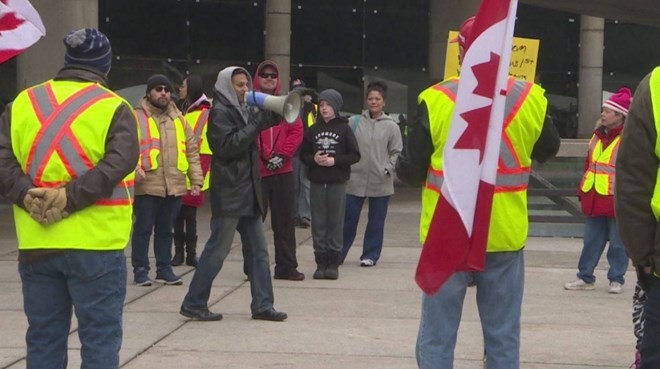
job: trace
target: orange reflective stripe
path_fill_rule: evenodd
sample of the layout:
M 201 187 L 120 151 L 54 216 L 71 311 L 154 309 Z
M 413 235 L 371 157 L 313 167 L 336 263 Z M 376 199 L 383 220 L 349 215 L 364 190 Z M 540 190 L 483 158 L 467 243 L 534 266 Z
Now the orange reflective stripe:
M 194 131 L 195 135 L 197 138 L 200 145 L 201 146 L 202 135 L 205 124 L 204 124 L 207 120 L 210 114 L 210 110 L 208 109 L 203 109 L 196 122 Z
M 429 189 L 439 193 L 441 189 L 444 179 L 444 173 L 440 170 L 436 170 L 432 168 L 429 168 L 427 175 L 426 183 L 426 187 Z
M 84 152 L 80 144 L 71 130 L 71 124 L 92 105 L 103 99 L 113 97 L 111 93 L 95 85 L 91 85 L 78 91 L 60 104 L 53 105 L 53 100 L 50 96 L 54 97 L 50 83 L 47 83 L 29 90 L 28 95 L 35 110 L 40 120 L 41 127 L 31 147 L 27 162 L 27 171 L 32 177 L 36 185 L 45 185 L 41 180 L 44 169 L 54 153 L 57 152 L 70 176 L 76 178 L 86 171 L 92 169 L 94 165 Z
M 451 80 L 451 83 L 444 83 L 440 84 L 440 83 L 433 86 L 433 88 L 445 94 L 451 101 L 455 103 L 458 88 L 458 84 L 456 80 Z
M 150 156 L 151 151 L 155 149 L 160 150 L 160 139 L 152 137 L 152 134 L 149 122 L 150 119 L 145 111 L 136 109 L 135 112 L 141 133 L 140 148 L 141 166 L 146 171 L 152 170 L 154 166 Z
M 95 204 L 98 205 L 132 205 L 133 201 L 134 193 L 134 180 L 125 180 L 115 187 L 112 194 L 109 198 L 105 198 L 97 201 Z

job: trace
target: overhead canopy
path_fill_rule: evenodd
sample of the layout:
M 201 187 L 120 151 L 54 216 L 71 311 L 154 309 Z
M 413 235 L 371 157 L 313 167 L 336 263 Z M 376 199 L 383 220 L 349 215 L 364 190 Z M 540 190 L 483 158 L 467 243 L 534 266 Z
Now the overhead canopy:
M 524 3 L 546 8 L 587 15 L 657 27 L 660 27 L 660 5 L 658 0 L 552 0 L 519 0 Z

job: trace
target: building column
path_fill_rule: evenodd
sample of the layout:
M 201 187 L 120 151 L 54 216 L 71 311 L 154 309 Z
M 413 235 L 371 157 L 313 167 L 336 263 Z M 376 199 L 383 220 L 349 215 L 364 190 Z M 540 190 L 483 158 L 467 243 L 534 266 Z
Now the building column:
M 444 80 L 444 73 L 448 34 L 450 30 L 458 30 L 463 21 L 469 17 L 475 15 L 481 2 L 480 0 L 431 0 L 429 12 L 429 43 L 428 47 L 429 51 L 428 71 L 429 79 L 433 82 Z
M 580 27 L 579 77 L 578 98 L 578 130 L 577 134 L 578 138 L 587 138 L 591 136 L 594 129 L 594 125 L 600 114 L 602 101 L 603 59 L 604 37 L 604 19 L 590 16 L 582 15 Z
M 46 36 L 18 57 L 17 62 L 17 81 L 16 86 L 19 91 L 52 78 L 56 75 L 57 71 L 63 67 L 65 48 L 63 41 L 65 35 L 71 30 L 89 27 L 98 28 L 98 0 L 31 0 L 31 3 L 40 15 L 46 29 Z
M 279 76 L 281 83 L 281 92 L 288 92 L 289 88 L 291 44 L 291 0 L 267 0 L 266 4 L 265 35 L 265 58 L 274 61 L 279 67 Z

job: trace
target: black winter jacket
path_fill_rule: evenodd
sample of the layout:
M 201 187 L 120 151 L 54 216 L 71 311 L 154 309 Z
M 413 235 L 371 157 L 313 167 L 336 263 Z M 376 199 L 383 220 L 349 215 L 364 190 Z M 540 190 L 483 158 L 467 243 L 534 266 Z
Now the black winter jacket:
M 347 123 L 347 118 L 337 117 L 325 123 L 319 114 L 315 124 L 305 132 L 303 142 L 301 146 L 301 159 L 305 165 L 309 168 L 309 178 L 311 182 L 319 184 L 344 183 L 350 179 L 350 166 L 360 160 L 360 152 L 356 138 L 352 130 Z M 314 154 L 319 151 L 323 151 L 335 159 L 335 165 L 331 167 L 319 166 L 314 160 Z
M 261 182 L 259 171 L 256 138 L 261 130 L 269 127 L 271 123 L 278 122 L 272 113 L 262 110 L 255 113 L 251 109 L 247 125 L 238 109 L 229 102 L 227 98 L 214 89 L 213 107 L 210 112 L 208 125 L 207 138 L 212 154 L 212 160 L 210 173 L 210 189 L 212 213 L 212 217 L 233 217 L 263 215 L 263 208 Z

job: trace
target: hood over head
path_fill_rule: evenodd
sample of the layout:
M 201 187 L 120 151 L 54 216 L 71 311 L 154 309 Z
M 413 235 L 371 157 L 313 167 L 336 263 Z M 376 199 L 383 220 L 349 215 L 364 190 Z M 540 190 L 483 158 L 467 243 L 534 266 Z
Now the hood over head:
M 276 63 L 270 60 L 265 60 L 259 64 L 256 70 L 253 83 L 252 84 L 254 91 L 263 92 L 262 87 L 260 81 L 259 75 L 265 67 L 269 67 L 274 68 L 278 75 L 277 83 L 273 95 L 277 95 L 280 93 L 281 85 L 281 77 L 279 68 Z

